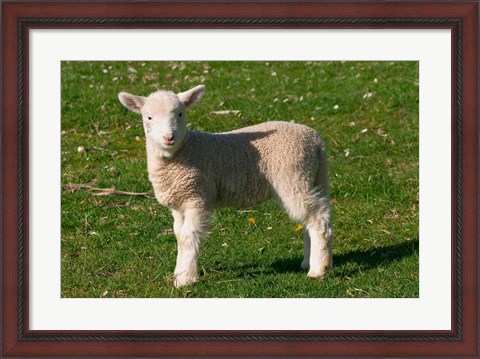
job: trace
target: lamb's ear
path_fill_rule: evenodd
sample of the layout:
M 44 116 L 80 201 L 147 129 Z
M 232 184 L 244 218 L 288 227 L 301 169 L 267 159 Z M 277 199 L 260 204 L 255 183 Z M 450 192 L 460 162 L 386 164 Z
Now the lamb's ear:
M 146 98 L 141 96 L 137 96 L 124 92 L 120 92 L 118 95 L 119 101 L 127 108 L 132 111 L 137 113 L 141 113 L 141 109 L 143 106 L 145 102 Z
M 176 94 L 183 103 L 184 103 L 185 107 L 189 107 L 201 99 L 201 98 L 204 94 L 206 89 L 204 85 L 199 85 L 187 91 L 180 93 Z

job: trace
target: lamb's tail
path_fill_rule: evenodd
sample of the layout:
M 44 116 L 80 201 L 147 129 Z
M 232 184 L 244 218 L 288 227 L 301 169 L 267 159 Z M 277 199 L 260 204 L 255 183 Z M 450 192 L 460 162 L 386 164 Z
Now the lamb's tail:
M 315 178 L 314 182 L 314 186 L 311 191 L 309 195 L 309 207 L 311 212 L 320 214 L 326 217 L 330 220 L 331 214 L 330 201 L 328 172 L 327 155 L 323 141 L 322 141 L 318 148 L 318 167 Z
M 328 196 L 329 190 L 328 168 L 327 159 L 327 154 L 326 147 L 322 139 L 320 139 L 320 144 L 319 142 L 317 150 L 318 158 L 318 167 L 314 184 L 315 184 L 315 187 L 321 187 L 322 191 L 323 190 L 327 192 L 324 194 Z

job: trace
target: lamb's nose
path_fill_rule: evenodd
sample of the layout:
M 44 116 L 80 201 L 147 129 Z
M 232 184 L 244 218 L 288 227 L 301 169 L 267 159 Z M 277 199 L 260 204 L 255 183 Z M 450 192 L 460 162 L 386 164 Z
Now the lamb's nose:
M 169 142 L 173 140 L 174 139 L 174 135 L 172 134 L 167 134 L 163 136 L 166 141 Z

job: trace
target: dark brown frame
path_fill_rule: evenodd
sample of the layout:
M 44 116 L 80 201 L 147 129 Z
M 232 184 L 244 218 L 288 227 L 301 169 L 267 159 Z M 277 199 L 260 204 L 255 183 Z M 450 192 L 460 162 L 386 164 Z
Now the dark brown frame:
M 2 292 L 2 356 L 264 356 L 414 356 L 479 357 L 478 215 L 478 23 L 479 1 L 393 2 L 372 1 L 366 2 L 294 2 L 288 1 L 240 2 L 129 2 L 76 2 L 63 0 L 55 3 L 41 2 L 3 1 L 2 5 L 2 98 L 1 146 Z M 447 28 L 452 30 L 452 289 L 452 331 L 294 331 L 241 332 L 211 331 L 166 332 L 156 331 L 31 331 L 28 324 L 28 100 L 28 30 L 32 28 L 135 28 L 140 27 L 177 28 L 351 28 Z

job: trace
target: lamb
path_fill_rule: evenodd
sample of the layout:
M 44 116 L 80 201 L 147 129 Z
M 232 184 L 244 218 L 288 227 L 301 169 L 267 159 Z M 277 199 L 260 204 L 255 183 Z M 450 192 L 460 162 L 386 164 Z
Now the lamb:
M 187 91 L 176 94 L 169 91 L 157 91 L 147 97 L 137 96 L 124 92 L 118 94 L 119 101 L 128 109 L 142 115 L 146 141 L 148 177 L 152 184 L 157 201 L 171 210 L 174 220 L 174 231 L 177 241 L 177 258 L 174 273 L 174 286 L 178 288 L 198 281 L 198 259 L 200 246 L 208 230 L 213 209 L 217 207 L 229 207 L 244 208 L 274 198 L 292 219 L 304 224 L 304 250 L 301 268 L 308 270 L 308 277 L 321 278 L 332 265 L 332 246 L 333 236 L 325 144 L 317 132 L 306 126 L 289 122 L 273 121 L 222 133 L 209 133 L 187 130 L 186 110 L 203 96 L 205 88 L 202 84 Z

